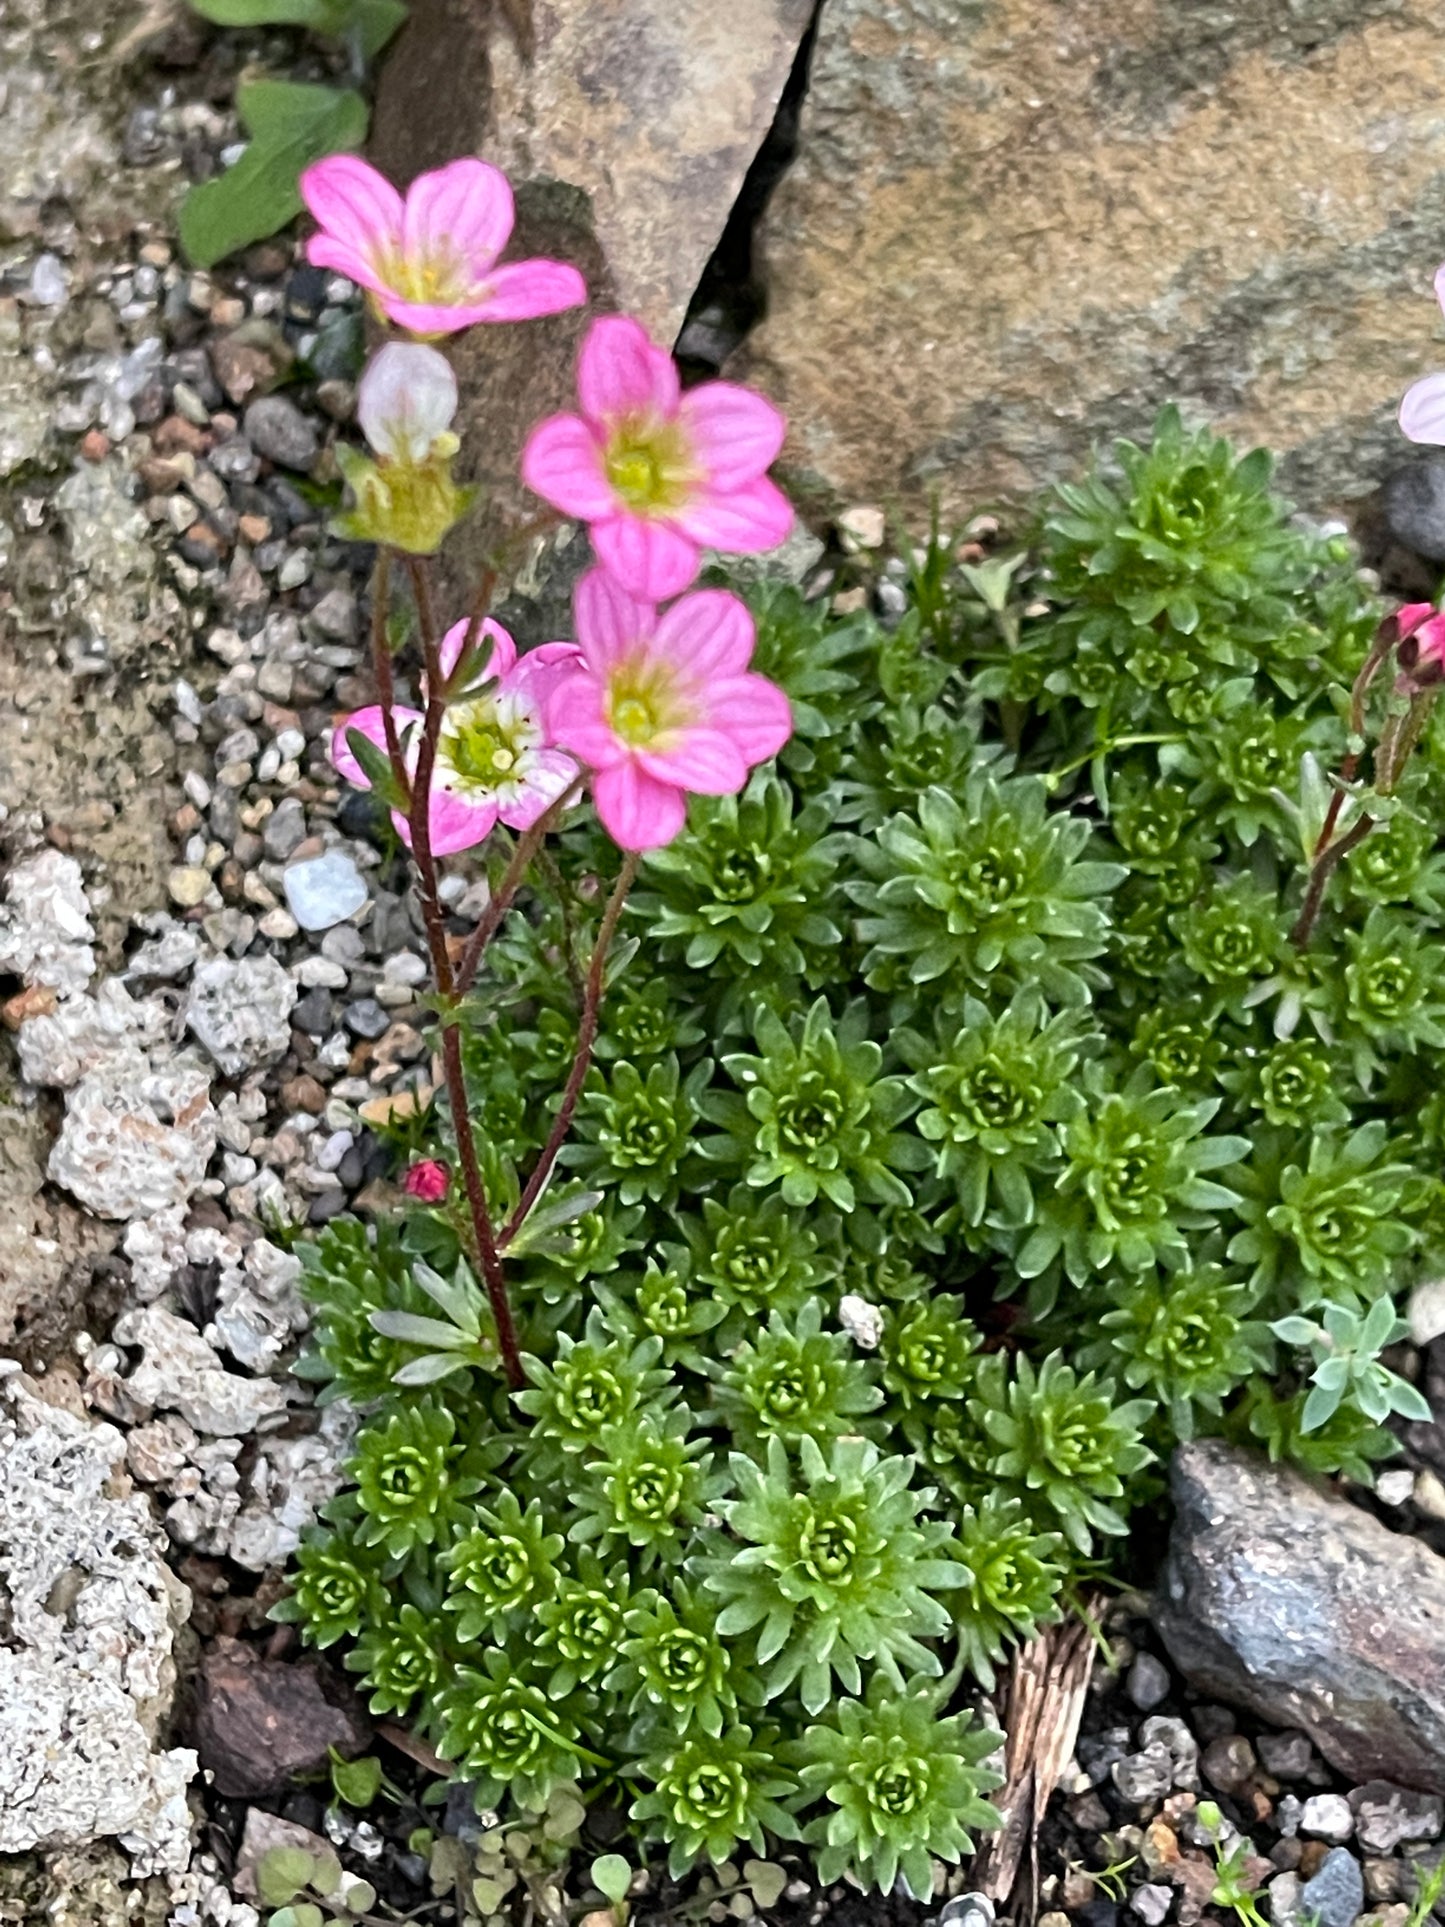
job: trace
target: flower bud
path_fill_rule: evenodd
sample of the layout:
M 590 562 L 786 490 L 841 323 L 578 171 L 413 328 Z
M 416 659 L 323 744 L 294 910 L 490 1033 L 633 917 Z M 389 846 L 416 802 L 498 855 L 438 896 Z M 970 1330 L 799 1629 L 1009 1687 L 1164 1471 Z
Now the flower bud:
M 422 1160 L 410 1166 L 403 1180 L 403 1190 L 410 1196 L 425 1204 L 438 1204 L 444 1200 L 449 1189 L 450 1177 L 447 1168 L 437 1160 Z

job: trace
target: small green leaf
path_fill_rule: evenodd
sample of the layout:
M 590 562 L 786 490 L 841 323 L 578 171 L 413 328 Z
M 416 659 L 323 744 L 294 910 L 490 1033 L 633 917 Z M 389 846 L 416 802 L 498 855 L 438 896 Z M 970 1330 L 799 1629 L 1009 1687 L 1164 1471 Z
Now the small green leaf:
M 256 1880 L 258 1895 L 265 1905 L 274 1907 L 285 1906 L 302 1890 L 312 1885 L 318 1871 L 318 1864 L 315 1856 L 303 1848 L 279 1846 L 266 1851 L 257 1865 Z
M 366 737 L 359 729 L 351 728 L 346 731 L 347 745 L 367 779 L 369 785 L 390 808 L 404 810 L 407 805 L 386 751 Z
M 406 19 L 407 9 L 402 0 L 190 0 L 194 11 L 222 27 L 244 28 L 277 25 L 298 26 L 318 34 L 355 43 L 363 60 L 372 60 Z
M 189 259 L 206 268 L 246 245 L 277 232 L 300 212 L 299 176 L 306 166 L 329 154 L 357 149 L 366 136 L 368 107 L 359 93 L 300 83 L 262 80 L 240 86 L 237 97 L 238 112 L 253 138 L 239 160 L 220 177 L 193 187 L 182 204 L 179 221 L 181 243 Z
M 625 1858 L 619 1854 L 611 1853 L 595 1858 L 590 1869 L 590 1877 L 593 1884 L 616 1908 L 621 1908 L 627 1897 L 633 1872 Z
M 358 1808 L 367 1808 L 376 1797 L 380 1789 L 383 1773 L 380 1761 L 375 1756 L 364 1756 L 351 1762 L 339 1758 L 333 1749 L 331 1756 L 331 1774 L 332 1784 L 338 1798 L 346 1804 Z
M 325 1919 L 320 1908 L 312 1903 L 305 1902 L 285 1906 L 270 1916 L 268 1927 L 325 1927 Z
M 349 1914 L 357 1916 L 367 1913 L 375 1903 L 377 1898 L 376 1890 L 372 1884 L 362 1878 L 348 1876 L 343 1885 L 342 1900 Z

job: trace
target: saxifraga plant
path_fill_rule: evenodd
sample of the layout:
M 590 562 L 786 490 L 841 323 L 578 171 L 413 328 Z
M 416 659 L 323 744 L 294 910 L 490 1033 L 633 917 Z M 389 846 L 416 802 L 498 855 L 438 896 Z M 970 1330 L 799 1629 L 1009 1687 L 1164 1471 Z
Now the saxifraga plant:
M 416 1274 L 478 1264 L 464 1187 L 394 1228 L 328 1227 L 304 1256 L 316 1327 L 304 1370 L 363 1410 L 351 1488 L 299 1551 L 286 1615 L 315 1643 L 341 1644 L 376 1707 L 415 1719 L 487 1802 L 539 1805 L 557 1785 L 613 1788 L 674 1870 L 801 1837 L 823 1877 L 919 1893 L 989 1825 L 997 1737 L 958 1704 L 971 1683 L 991 1689 L 1015 1645 L 1059 1617 L 1082 1565 L 1127 1556 L 1126 1526 L 1177 1439 L 1222 1433 L 1317 1471 L 1365 1479 L 1392 1442 L 1380 1416 L 1419 1410 L 1382 1355 L 1410 1281 L 1445 1260 L 1437 954 L 1445 939 L 1445 860 L 1435 828 L 1445 732 L 1430 715 L 1389 799 L 1355 789 L 1326 832 L 1352 679 L 1410 639 L 1391 634 L 1343 546 L 1300 527 L 1271 491 L 1269 465 L 1164 415 L 1155 438 L 1043 506 L 1032 556 L 960 564 L 938 543 L 920 606 L 891 629 L 771 584 L 750 592 L 760 668 L 788 693 L 796 733 L 738 796 L 702 801 L 616 909 L 605 1000 L 571 986 L 597 950 L 607 849 L 585 813 L 551 826 L 548 869 L 494 861 L 493 973 L 455 1012 L 487 1181 L 510 1212 L 539 1156 L 547 1179 L 505 1260 L 520 1361 L 511 1386 L 476 1343 L 430 1405 L 397 1383 L 438 1303 Z M 1404 713 L 1376 674 L 1360 717 L 1391 773 Z M 596 1025 L 597 1063 L 576 1076 L 579 1034 Z M 456 1169 L 457 1134 L 443 1119 L 435 1151 Z

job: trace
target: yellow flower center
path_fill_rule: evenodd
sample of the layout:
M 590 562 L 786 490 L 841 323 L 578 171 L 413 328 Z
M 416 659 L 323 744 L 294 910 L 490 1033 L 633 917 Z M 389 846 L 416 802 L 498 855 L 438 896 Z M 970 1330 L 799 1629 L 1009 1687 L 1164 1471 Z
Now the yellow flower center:
M 389 251 L 376 263 L 379 274 L 391 290 L 403 300 L 418 305 L 452 305 L 470 297 L 473 291 L 465 260 L 452 248 L 443 245 L 426 254 L 409 253 L 401 249 Z
M 491 793 L 514 779 L 519 766 L 537 742 L 540 735 L 532 718 L 509 703 L 499 706 L 490 695 L 472 702 L 456 705 L 448 712 L 438 750 L 438 764 L 458 789 Z
M 606 704 L 606 719 L 619 739 L 632 749 L 665 750 L 672 735 L 692 718 L 671 666 L 663 662 L 636 659 L 620 664 L 611 675 Z
M 640 515 L 666 515 L 685 505 L 697 478 L 692 452 L 680 423 L 648 417 L 629 417 L 614 425 L 604 452 L 604 467 L 608 482 L 627 507 Z

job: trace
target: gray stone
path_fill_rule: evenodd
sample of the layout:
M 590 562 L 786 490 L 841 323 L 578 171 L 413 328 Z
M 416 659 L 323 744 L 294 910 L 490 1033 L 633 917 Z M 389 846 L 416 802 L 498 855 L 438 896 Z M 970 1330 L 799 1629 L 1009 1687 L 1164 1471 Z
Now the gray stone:
M 374 998 L 363 998 L 347 1006 L 343 1014 L 346 1028 L 359 1037 L 370 1040 L 380 1038 L 390 1026 L 391 1018 L 383 1006 Z
M 1438 1839 L 1445 1821 L 1445 1802 L 1437 1793 L 1424 1793 L 1376 1779 L 1350 1792 L 1348 1803 L 1353 1810 L 1356 1835 L 1361 1848 L 1373 1855 L 1391 1855 L 1403 1843 Z
M 1445 459 L 1428 457 L 1395 471 L 1387 480 L 1381 498 L 1382 513 L 1390 534 L 1398 543 L 1430 561 L 1445 562 Z
M 1278 1779 L 1288 1782 L 1307 1778 L 1318 1761 L 1307 1735 L 1297 1731 L 1261 1733 L 1255 1741 L 1257 1753 L 1266 1772 Z
M 308 471 L 316 459 L 320 444 L 316 426 L 289 397 L 269 394 L 253 401 L 246 408 L 243 420 L 244 436 L 255 451 L 282 467 L 301 472 Z
M 1355 1816 L 1349 1801 L 1339 1794 L 1327 1793 L 1312 1796 L 1305 1801 L 1300 1819 L 1300 1832 L 1339 1845 L 1349 1839 L 1355 1831 Z
M 102 1838 L 119 1838 L 140 1873 L 183 1870 L 190 1855 L 190 1820 L 185 1793 L 198 1765 L 194 1752 L 157 1746 L 176 1684 L 174 1637 L 189 1613 L 189 1593 L 168 1571 L 146 1501 L 117 1495 L 126 1444 L 117 1430 L 40 1403 L 19 1378 L 0 1386 L 0 1595 L 5 1601 L 5 1640 L 0 1646 L 0 1854 L 83 1848 Z
M 1169 1912 L 1173 1896 L 1173 1889 L 1167 1885 L 1151 1882 L 1140 1886 L 1129 1897 L 1129 1909 L 1148 1927 L 1161 1927 Z
M 86 988 L 95 966 L 90 908 L 79 865 L 73 857 L 48 847 L 15 863 L 6 880 L 6 905 L 0 909 L 0 975 L 18 975 L 27 985 L 51 988 L 68 997 Z
M 768 313 L 725 372 L 764 384 L 790 416 L 787 472 L 799 497 L 825 510 L 884 498 L 924 510 L 935 487 L 947 518 L 1080 469 L 1094 444 L 1121 432 L 1141 437 L 1164 401 L 1286 452 L 1284 486 L 1314 505 L 1366 495 L 1405 453 L 1394 411 L 1407 384 L 1432 368 L 1430 271 L 1439 255 L 1445 120 L 1381 114 L 1381 101 L 1409 98 L 1438 55 L 1435 21 L 1382 0 L 1224 0 L 1224 5 L 1121 5 L 1103 0 L 830 0 L 821 8 L 797 155 L 767 206 L 756 242 Z
M 1196 1791 L 1199 1786 L 1199 1751 L 1198 1742 L 1189 1726 L 1182 1720 L 1156 1715 L 1148 1718 L 1141 1724 L 1140 1735 L 1146 1747 L 1163 1746 L 1171 1761 L 1173 1786 L 1179 1791 Z
M 294 981 L 274 957 L 265 956 L 236 959 L 221 957 L 210 960 L 194 973 L 185 1018 L 193 1034 L 227 1075 L 234 1077 L 283 1055 L 290 1042 L 290 1017 L 298 995 Z
M 137 1407 L 148 1411 L 177 1412 L 196 1432 L 227 1439 L 245 1438 L 263 1420 L 285 1410 L 289 1388 L 273 1380 L 247 1378 L 227 1371 L 215 1350 L 192 1325 L 156 1304 L 124 1313 L 114 1328 L 116 1344 L 141 1347 L 143 1359 L 123 1385 Z
M 1429 1789 L 1445 1782 L 1445 1562 L 1419 1541 L 1390 1531 L 1370 1515 L 1293 1471 L 1217 1441 L 1196 1441 L 1177 1450 L 1171 1472 L 1175 1523 L 1153 1619 L 1176 1666 L 1201 1692 L 1253 1711 L 1273 1724 L 1302 1728 L 1331 1764 L 1357 1781 L 1376 1776 Z
M 1273 1927 L 1295 1927 L 1301 1916 L 1300 1899 L 1302 1885 L 1299 1875 L 1293 1871 L 1285 1871 L 1268 1881 L 1269 1917 Z
M 332 850 L 322 855 L 289 865 L 283 874 L 283 885 L 290 911 L 304 930 L 327 930 L 355 915 L 365 906 L 369 898 L 369 888 L 353 860 L 342 851 Z
M 1300 1913 L 1302 1918 L 1313 1918 L 1319 1927 L 1350 1927 L 1364 1909 L 1364 1882 L 1359 1862 L 1344 1847 L 1334 1847 L 1326 1856 L 1318 1871 L 1302 1888 L 1300 1894 Z
M 1124 1799 L 1137 1807 L 1144 1808 L 1163 1799 L 1174 1786 L 1174 1769 L 1172 1757 L 1164 1745 L 1157 1743 L 1136 1754 L 1115 1762 L 1110 1770 L 1114 1784 Z
M 304 805 L 297 798 L 289 797 L 283 799 L 267 819 L 263 831 L 263 844 L 267 855 L 275 860 L 285 862 L 306 838 L 307 828 Z
M 1168 1671 L 1154 1655 L 1142 1651 L 1135 1658 L 1126 1679 L 1126 1692 L 1132 1704 L 1141 1711 L 1150 1712 L 1167 1697 L 1171 1683 Z
M 82 1078 L 68 1096 L 64 1121 L 48 1160 L 49 1177 L 100 1216 L 125 1220 L 150 1217 L 190 1198 L 204 1178 L 215 1144 L 215 1113 L 210 1102 L 210 1076 L 188 1052 L 152 1060 L 137 1051 L 119 1053 Z
M 1445 1334 L 1445 1279 L 1434 1279 L 1417 1285 L 1410 1295 L 1406 1314 L 1410 1329 L 1411 1342 L 1422 1349 L 1435 1339 Z

